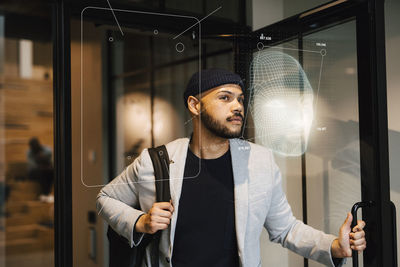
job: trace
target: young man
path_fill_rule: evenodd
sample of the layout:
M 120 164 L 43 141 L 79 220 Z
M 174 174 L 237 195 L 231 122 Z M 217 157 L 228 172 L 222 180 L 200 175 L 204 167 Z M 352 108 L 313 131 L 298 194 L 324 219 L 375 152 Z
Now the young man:
M 270 150 L 258 145 L 239 139 L 242 132 L 244 112 L 244 87 L 239 75 L 220 69 L 209 69 L 193 75 L 184 94 L 184 101 L 193 119 L 193 133 L 191 139 L 184 138 L 176 140 L 166 145 L 171 162 L 170 167 L 170 184 L 171 202 L 155 203 L 155 187 L 152 163 L 146 148 L 141 154 L 127 169 L 101 190 L 97 199 L 98 211 L 114 229 L 128 240 L 131 246 L 139 245 L 145 233 L 151 234 L 163 229 L 159 249 L 159 266 L 189 267 L 198 266 L 232 267 L 237 266 L 251 267 L 261 265 L 259 239 L 263 226 L 267 229 L 271 240 L 303 256 L 320 262 L 329 266 L 340 266 L 344 262 L 340 258 L 350 257 L 352 250 L 363 251 L 366 246 L 363 229 L 366 224 L 361 220 L 353 230 L 350 226 L 352 218 L 350 212 L 340 230 L 338 238 L 316 230 L 295 219 L 281 186 L 281 175 Z M 147 250 L 146 259 L 146 266 L 150 266 L 150 254 Z

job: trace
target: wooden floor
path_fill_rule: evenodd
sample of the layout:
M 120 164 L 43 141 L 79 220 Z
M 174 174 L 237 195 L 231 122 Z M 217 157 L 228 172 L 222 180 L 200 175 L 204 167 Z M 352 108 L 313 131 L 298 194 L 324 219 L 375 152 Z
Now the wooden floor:
M 39 200 L 39 184 L 29 181 L 19 181 L 17 182 L 7 183 L 10 187 L 10 195 L 6 203 L 5 210 L 6 215 L 2 220 L 4 224 L 0 231 L 0 258 L 5 258 L 6 267 L 16 266 L 20 267 L 27 266 L 38 266 L 42 267 L 53 266 L 54 236 L 54 218 L 53 220 L 54 207 L 53 203 L 47 203 Z
M 45 250 L 47 251 L 42 251 L 30 253 L 24 253 L 12 255 L 8 255 L 5 260 L 5 267 L 53 267 L 54 265 L 54 252 L 51 250 Z

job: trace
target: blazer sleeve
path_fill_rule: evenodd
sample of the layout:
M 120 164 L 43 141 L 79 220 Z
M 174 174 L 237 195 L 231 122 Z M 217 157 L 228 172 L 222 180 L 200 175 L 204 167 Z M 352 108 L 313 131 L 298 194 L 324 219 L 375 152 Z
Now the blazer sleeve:
M 269 233 L 269 237 L 272 242 L 279 243 L 283 246 L 302 256 L 319 262 L 328 266 L 341 266 L 346 262 L 342 259 L 333 261 L 331 253 L 331 245 L 336 237 L 334 235 L 326 234 L 307 225 L 293 216 L 292 212 L 282 188 L 282 180 L 281 173 L 278 166 L 273 162 L 273 184 L 270 208 L 265 221 L 264 226 Z
M 131 164 L 119 175 L 108 184 L 102 188 L 97 196 L 96 205 L 99 215 L 105 219 L 110 226 L 118 233 L 127 239 L 131 247 L 139 245 L 144 235 L 145 234 L 137 233 L 134 230 L 135 225 L 140 216 L 146 213 L 139 209 L 138 188 L 138 183 L 141 176 L 152 171 L 153 171 L 151 160 L 146 148 L 137 159 Z

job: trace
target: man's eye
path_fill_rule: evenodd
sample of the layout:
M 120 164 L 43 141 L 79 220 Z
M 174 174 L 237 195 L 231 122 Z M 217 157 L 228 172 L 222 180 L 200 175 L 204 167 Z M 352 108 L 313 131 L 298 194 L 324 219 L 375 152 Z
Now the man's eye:
M 238 101 L 239 103 L 243 104 L 244 102 L 244 98 L 239 98 Z
M 228 100 L 230 98 L 227 96 L 222 96 L 218 99 L 224 100 Z

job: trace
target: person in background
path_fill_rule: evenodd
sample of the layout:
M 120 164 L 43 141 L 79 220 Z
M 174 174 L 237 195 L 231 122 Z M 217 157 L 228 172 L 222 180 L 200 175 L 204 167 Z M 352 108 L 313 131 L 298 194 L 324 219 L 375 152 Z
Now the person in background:
M 38 182 L 40 185 L 40 189 L 41 189 L 39 197 L 41 201 L 48 202 L 54 202 L 54 198 L 51 194 L 54 180 L 54 171 L 52 161 L 52 152 L 50 148 L 41 144 L 38 138 L 34 137 L 29 140 L 29 149 L 27 153 L 28 169 L 28 175 L 29 179 Z

